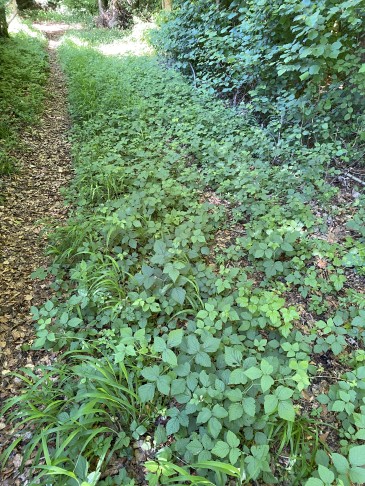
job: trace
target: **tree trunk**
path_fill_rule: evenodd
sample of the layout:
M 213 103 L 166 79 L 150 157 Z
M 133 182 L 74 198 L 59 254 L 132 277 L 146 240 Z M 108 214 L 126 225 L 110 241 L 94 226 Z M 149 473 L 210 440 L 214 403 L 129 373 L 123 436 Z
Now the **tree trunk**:
M 168 11 L 171 11 L 172 9 L 172 0 L 162 0 L 162 8 Z
M 104 14 L 103 0 L 102 2 L 102 0 L 98 0 L 99 15 L 101 18 Z
M 97 26 L 101 27 L 114 28 L 114 27 L 127 28 L 131 24 L 132 20 L 132 14 L 129 8 L 129 2 L 123 2 L 119 0 L 108 0 L 107 4 L 107 8 L 105 8 L 103 0 L 98 0 L 99 15 L 96 21 Z
M 34 0 L 16 0 L 17 6 L 19 10 L 40 8 L 38 7 L 40 6 L 36 4 Z
M 8 33 L 6 17 L 5 7 L 1 7 L 0 10 L 0 37 L 7 37 L 9 36 Z

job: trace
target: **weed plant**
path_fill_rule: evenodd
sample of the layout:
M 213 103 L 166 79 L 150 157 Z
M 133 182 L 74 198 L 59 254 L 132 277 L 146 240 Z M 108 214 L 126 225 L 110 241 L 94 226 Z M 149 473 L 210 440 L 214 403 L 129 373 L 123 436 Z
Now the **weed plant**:
M 24 372 L 25 394 L 5 405 L 15 426 L 33 426 L 35 433 L 25 448 L 41 484 L 103 484 L 99 477 L 109 463 L 131 455 L 130 442 L 141 438 L 154 454 L 154 460 L 147 462 L 149 484 L 234 484 L 272 484 L 315 485 L 364 483 L 365 378 L 364 353 L 365 304 L 362 293 L 353 288 L 351 278 L 358 277 L 364 250 L 362 198 L 351 204 L 350 233 L 338 242 L 327 240 L 329 216 L 335 217 L 337 189 L 328 182 L 332 145 L 327 143 L 310 148 L 283 142 L 280 146 L 251 116 L 239 116 L 205 92 L 194 89 L 178 73 L 165 69 L 150 57 L 106 57 L 90 47 L 80 47 L 70 41 L 60 46 L 60 59 L 68 80 L 75 177 L 66 196 L 74 208 L 66 225 L 54 229 L 49 250 L 55 261 L 48 271 L 55 276 L 55 298 L 32 310 L 37 329 L 34 349 L 64 350 L 56 365 L 33 372 Z M 324 356 L 330 356 L 338 370 L 323 369 Z M 118 484 L 119 479 L 109 478 L 109 484 Z

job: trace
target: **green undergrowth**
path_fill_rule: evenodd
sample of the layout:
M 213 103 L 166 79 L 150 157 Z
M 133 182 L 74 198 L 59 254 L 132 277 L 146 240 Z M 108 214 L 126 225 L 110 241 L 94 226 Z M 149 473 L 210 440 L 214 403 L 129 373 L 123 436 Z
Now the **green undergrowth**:
M 75 176 L 66 196 L 73 209 L 67 224 L 54 228 L 49 249 L 55 263 L 46 271 L 41 269 L 32 276 L 44 279 L 49 271 L 55 276 L 55 297 L 40 308 L 33 308 L 37 337 L 33 348 L 63 351 L 53 366 L 23 371 L 24 393 L 6 404 L 11 421 L 23 430 L 34 426 L 31 441 L 14 443 L 2 457 L 10 455 L 14 447 L 22 445 L 24 461 L 31 459 L 41 484 L 88 485 L 140 484 L 141 478 L 130 479 L 123 468 L 117 476 L 100 479 L 102 472 L 123 460 L 132 461 L 136 440 L 151 460 L 145 464 L 148 470 L 144 484 L 233 484 L 347 485 L 364 483 L 365 447 L 365 383 L 364 348 L 365 302 L 358 283 L 363 281 L 365 250 L 363 195 L 340 204 L 340 190 L 330 183 L 337 175 L 330 167 L 332 142 L 305 148 L 293 139 L 280 144 L 250 116 L 240 116 L 206 93 L 192 88 L 178 73 L 162 68 L 152 57 L 105 57 L 90 47 L 78 47 L 69 40 L 59 48 L 60 59 L 68 80 Z M 329 221 L 339 221 L 343 232 L 334 238 Z
M 23 32 L 15 35 L 8 39 L 0 39 L 0 177 L 12 173 L 16 167 L 16 162 L 13 152 L 21 146 L 21 131 L 37 122 L 37 118 L 42 108 L 45 83 L 47 79 L 47 59 L 43 41 L 39 38 L 28 35 Z

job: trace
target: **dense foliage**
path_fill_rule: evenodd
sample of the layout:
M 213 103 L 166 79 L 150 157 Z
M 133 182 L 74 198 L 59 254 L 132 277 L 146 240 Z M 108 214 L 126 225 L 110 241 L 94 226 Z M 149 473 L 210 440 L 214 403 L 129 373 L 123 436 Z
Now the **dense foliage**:
M 37 38 L 24 34 L 19 34 L 9 39 L 0 40 L 0 68 L 1 72 L 0 81 L 0 176 L 12 172 L 15 167 L 12 151 L 19 146 L 19 134 L 24 127 L 35 122 L 41 109 L 44 95 L 44 85 L 47 78 L 47 64 L 46 55 L 43 48 L 43 42 Z
M 281 144 L 248 113 L 241 117 L 205 92 L 196 91 L 176 72 L 162 68 L 152 57 L 106 58 L 91 47 L 79 47 L 70 41 L 60 47 L 60 56 L 69 86 L 75 178 L 66 197 L 74 209 L 67 224 L 54 230 L 49 251 L 55 261 L 49 270 L 55 277 L 55 297 L 33 312 L 38 330 L 34 348 L 61 350 L 65 353 L 50 367 L 24 371 L 25 393 L 8 403 L 11 421 L 36 426 L 29 444 L 25 445 L 24 462 L 30 457 L 44 484 L 134 485 L 122 469 L 118 477 L 99 479 L 107 464 L 132 457 L 134 441 L 140 439 L 155 461 L 148 462 L 148 484 L 178 483 L 224 485 L 229 475 L 239 484 L 266 483 L 318 485 L 364 483 L 365 395 L 365 300 L 356 282 L 363 282 L 365 253 L 363 196 L 346 199 L 346 209 L 339 189 L 333 183 L 337 172 L 329 169 L 334 143 L 308 148 L 289 140 Z M 175 466 L 180 462 L 194 464 L 199 476 L 190 475 L 190 468 Z M 40 269 L 33 277 L 45 278 L 47 271 Z
M 251 110 L 271 127 L 274 134 L 293 131 L 293 123 L 296 128 L 294 136 L 312 145 L 319 141 L 336 140 L 338 146 L 332 156 L 345 161 L 347 156 L 356 161 L 362 157 L 364 144 L 365 73 L 364 56 L 365 51 L 364 0 L 343 1 L 323 0 L 317 2 L 294 0 L 225 1 L 215 2 L 208 0 L 191 1 L 175 0 L 172 14 L 163 15 L 161 29 L 153 34 L 152 39 L 159 50 L 175 59 L 178 67 L 190 75 L 194 74 L 198 86 L 207 86 L 234 100 L 235 104 L 245 101 L 244 110 Z

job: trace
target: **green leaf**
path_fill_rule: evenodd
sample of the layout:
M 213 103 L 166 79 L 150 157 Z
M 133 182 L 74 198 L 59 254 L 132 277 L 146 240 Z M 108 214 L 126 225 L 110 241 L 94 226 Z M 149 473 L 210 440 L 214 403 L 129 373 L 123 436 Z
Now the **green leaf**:
M 221 341 L 218 339 L 211 336 L 209 336 L 204 339 L 203 338 L 203 342 L 202 346 L 205 352 L 209 353 L 213 353 L 217 351 L 219 347 Z
M 279 416 L 285 420 L 292 422 L 294 422 L 295 418 L 295 411 L 292 402 L 288 400 L 284 401 L 280 401 L 278 405 L 278 412 Z
M 228 416 L 228 413 L 226 409 L 222 406 L 218 404 L 215 404 L 213 408 L 213 415 L 218 418 L 224 418 Z
M 170 387 L 171 379 L 169 376 L 165 375 L 161 376 L 159 376 L 156 383 L 157 384 L 157 388 L 160 392 L 161 393 L 165 395 L 169 395 L 170 393 Z
M 154 439 L 157 445 L 160 445 L 166 442 L 167 442 L 167 434 L 165 429 L 166 428 L 161 425 L 158 425 L 155 431 L 154 435 Z
M 274 379 L 271 376 L 267 375 L 263 375 L 260 382 L 261 388 L 263 392 L 264 393 L 269 390 L 274 383 Z
M 171 392 L 172 396 L 175 396 L 184 393 L 186 388 L 186 380 L 181 378 L 177 379 L 174 379 L 171 384 Z
M 317 478 L 310 478 L 305 484 L 305 486 L 324 486 L 324 484 L 322 480 Z
M 232 402 L 240 402 L 242 399 L 242 392 L 239 388 L 235 388 L 235 389 L 228 390 L 226 393 L 227 398 Z
M 213 454 L 223 459 L 224 458 L 229 454 L 229 451 L 230 449 L 227 443 L 222 441 L 218 441 L 212 450 L 212 454 Z
M 56 337 L 54 333 L 52 332 L 51 332 L 47 334 L 47 340 L 51 342 L 55 342 L 56 341 Z
M 200 344 L 197 338 L 194 334 L 190 334 L 187 338 L 187 349 L 188 353 L 193 355 L 197 353 L 198 352 L 200 348 Z
M 233 370 L 230 374 L 229 380 L 229 384 L 235 385 L 236 384 L 246 384 L 248 380 L 247 379 L 246 375 L 244 374 L 244 370 L 241 368 Z
M 228 367 L 229 366 L 235 366 L 239 365 L 242 361 L 242 352 L 238 350 L 235 348 L 229 347 L 225 347 L 225 361 Z
M 159 366 L 158 366 L 154 365 L 156 366 L 144 368 L 141 372 L 141 375 L 146 379 L 149 381 L 156 381 L 159 375 L 160 375 L 160 371 Z
M 205 423 L 211 418 L 212 414 L 211 410 L 206 407 L 204 407 L 199 413 L 197 417 L 197 423 Z
M 349 461 L 352 466 L 365 466 L 365 445 L 360 445 L 358 446 L 354 446 L 349 449 Z
M 170 347 L 176 347 L 180 345 L 181 344 L 184 332 L 183 329 L 175 329 L 177 330 L 173 330 L 169 333 L 168 338 L 167 345 Z
M 360 484 L 361 485 L 365 484 L 365 470 L 363 467 L 359 467 L 355 466 L 356 467 L 352 467 L 349 472 L 352 483 Z
M 231 448 L 235 448 L 239 446 L 240 442 L 238 438 L 232 431 L 228 431 L 227 434 L 226 438 L 227 442 Z
M 38 279 L 43 280 L 47 277 L 48 273 L 45 269 L 46 268 L 41 267 L 39 268 L 38 268 L 34 271 L 31 274 L 31 278 L 34 279 Z
M 142 402 L 144 403 L 146 402 L 153 401 L 154 396 L 155 392 L 155 386 L 152 382 L 147 384 L 143 385 L 138 388 L 138 393 Z
M 154 338 L 153 349 L 158 353 L 162 353 L 166 348 L 166 343 L 164 339 L 158 336 Z
M 254 380 L 260 378 L 262 375 L 263 374 L 260 368 L 256 367 L 251 367 L 244 372 L 246 375 L 250 380 Z
M 222 428 L 222 424 L 221 423 L 216 417 L 213 417 L 209 420 L 208 425 L 208 431 L 213 438 L 217 438 Z
M 292 391 L 290 388 L 282 386 L 280 386 L 276 389 L 275 394 L 279 400 L 286 400 L 292 397 L 293 393 L 293 389 Z
M 167 435 L 171 435 L 174 434 L 179 431 L 180 427 L 180 423 L 178 417 L 173 417 L 167 422 L 166 427 L 166 431 Z
M 318 472 L 321 479 L 324 483 L 330 484 L 334 481 L 335 477 L 334 473 L 329 469 L 326 467 L 322 465 L 319 465 L 318 468 Z
M 243 406 L 244 412 L 248 415 L 252 417 L 254 417 L 256 412 L 256 404 L 255 399 L 251 397 L 248 397 L 243 399 Z
M 234 448 L 230 450 L 229 456 L 229 460 L 231 464 L 236 464 L 238 460 L 241 455 L 241 451 L 238 448 Z
M 270 375 L 273 371 L 274 369 L 272 365 L 265 359 L 264 358 L 261 362 L 260 366 L 261 370 L 264 375 Z
M 210 367 L 211 365 L 211 360 L 208 354 L 204 352 L 201 351 L 197 353 L 195 357 L 195 362 L 200 365 L 204 367 Z
M 362 65 L 359 70 L 359 73 L 365 73 L 365 64 L 362 64 Z
M 186 447 L 186 449 L 194 455 L 194 456 L 199 454 L 203 449 L 203 446 L 198 439 L 193 439 Z
M 173 367 L 177 366 L 177 358 L 174 352 L 170 349 L 165 349 L 162 353 L 162 360 L 166 363 Z
M 272 414 L 276 409 L 278 405 L 279 400 L 278 399 L 275 395 L 266 395 L 264 399 L 264 405 L 265 413 L 268 414 Z
M 343 455 L 336 453 L 338 452 L 333 452 L 331 456 L 333 464 L 337 470 L 340 474 L 346 474 L 350 467 L 348 460 Z
M 228 411 L 229 413 L 229 419 L 230 421 L 234 421 L 242 417 L 243 413 L 243 408 L 241 403 L 232 403 L 229 407 Z
M 181 305 L 183 305 L 185 300 L 186 294 L 186 292 L 184 288 L 180 287 L 177 287 L 173 289 L 171 293 L 171 298 Z
M 67 326 L 74 328 L 79 327 L 82 322 L 83 322 L 80 318 L 74 317 L 75 318 L 71 318 L 67 323 Z

